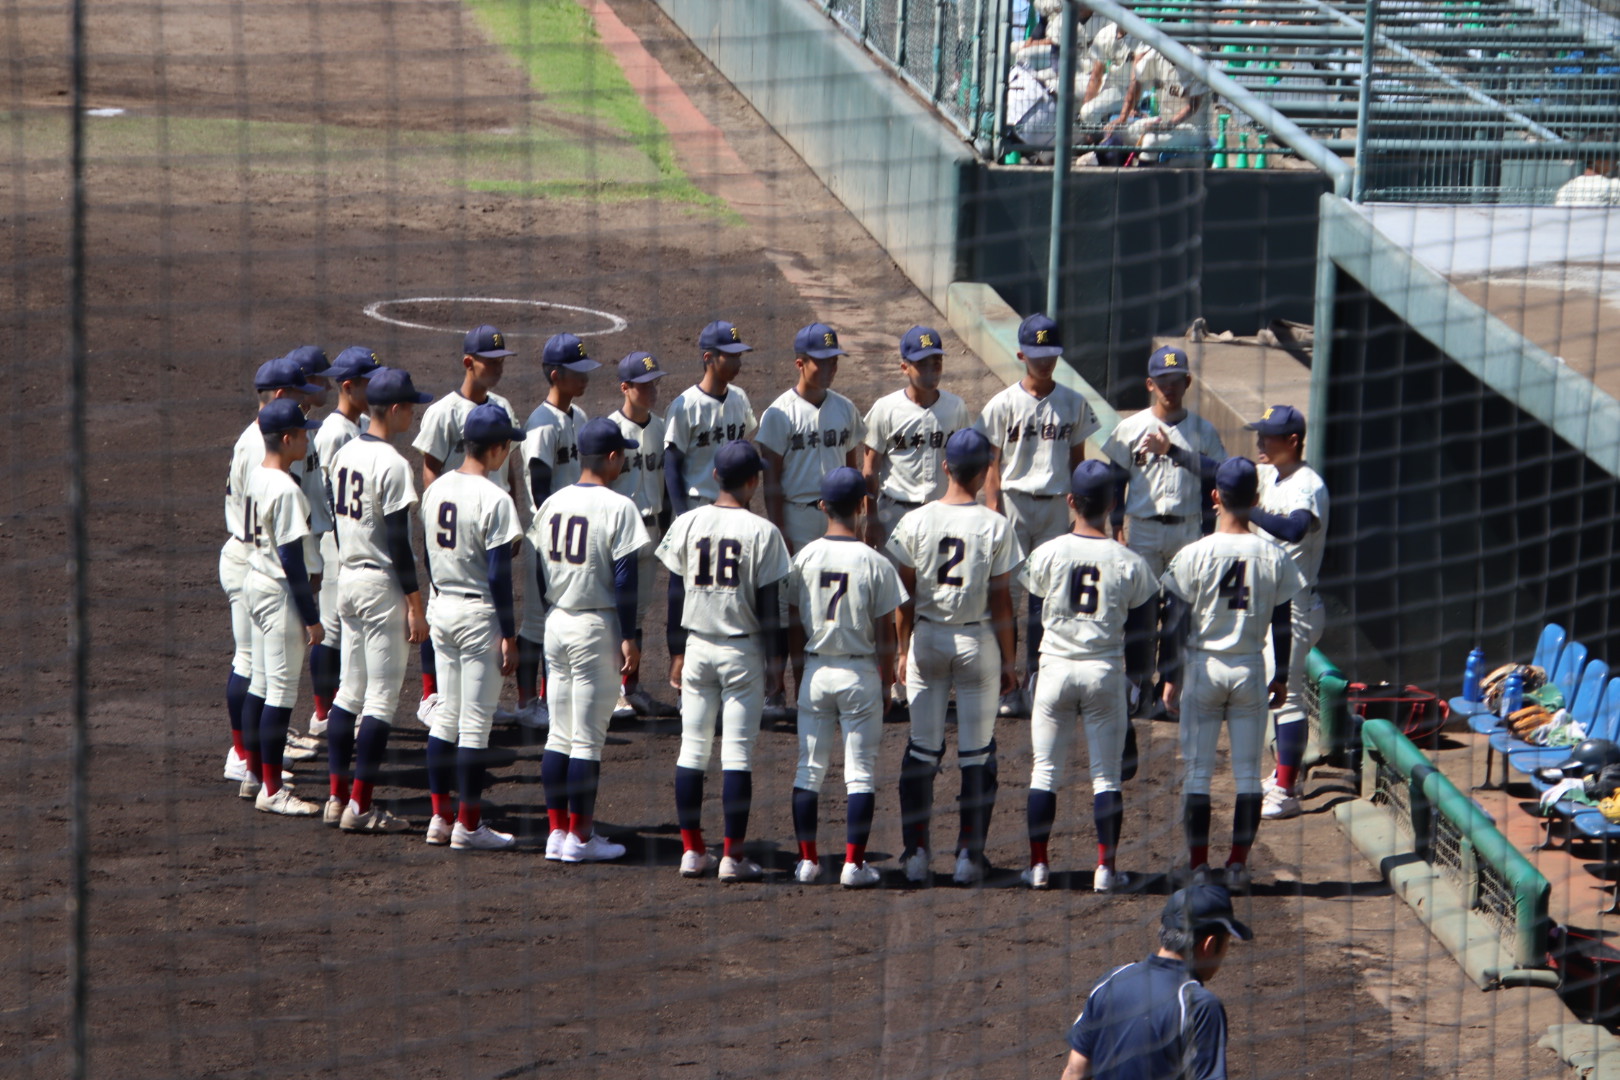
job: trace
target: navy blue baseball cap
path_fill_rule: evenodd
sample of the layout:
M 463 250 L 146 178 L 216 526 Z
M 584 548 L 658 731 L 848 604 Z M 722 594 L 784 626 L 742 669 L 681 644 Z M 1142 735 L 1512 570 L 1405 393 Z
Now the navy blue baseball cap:
M 908 362 L 914 362 L 928 357 L 944 355 L 939 333 L 932 328 L 918 325 L 909 329 L 901 339 L 900 351 L 903 359 Z
M 579 337 L 570 333 L 561 333 L 551 336 L 545 343 L 542 355 L 542 363 L 546 366 L 563 368 L 575 372 L 584 373 L 592 371 L 601 366 L 598 362 L 590 359 L 585 345 Z
M 1061 356 L 1063 349 L 1058 324 L 1044 314 L 1035 313 L 1021 321 L 1018 331 L 1019 351 L 1028 359 L 1046 359 Z
M 846 353 L 839 346 L 836 331 L 825 324 L 817 322 L 808 325 L 800 329 L 795 336 L 794 343 L 795 355 L 820 360 L 829 359 Z
M 737 439 L 726 443 L 716 452 L 714 471 L 724 486 L 736 486 L 763 471 L 763 462 L 754 443 L 744 439 Z
M 360 378 L 368 378 L 382 366 L 375 353 L 369 346 L 351 346 L 342 351 L 322 375 L 337 382 Z
M 425 404 L 433 400 L 433 395 L 416 392 L 409 373 L 401 368 L 380 367 L 371 374 L 367 390 L 368 405 L 383 406 L 406 403 L 415 404 Z
M 620 382 L 637 383 L 645 383 L 664 377 L 667 373 L 660 367 L 658 359 L 648 352 L 638 351 L 629 354 L 618 362 L 617 371 Z
M 1106 498 L 1116 489 L 1116 478 L 1113 468 L 1106 462 L 1095 459 L 1088 459 L 1081 462 L 1071 473 L 1071 493 L 1076 501 L 1094 501 Z
M 577 441 L 578 451 L 583 456 L 599 456 L 615 451 L 636 448 L 640 445 L 639 441 L 626 438 L 616 422 L 606 417 L 598 417 L 587 422 L 579 431 Z
M 261 391 L 288 389 L 310 394 L 321 393 L 321 387 L 307 382 L 299 363 L 290 356 L 284 356 L 265 362 L 256 372 L 254 385 L 256 390 Z
M 262 434 L 277 434 L 300 429 L 309 430 L 320 428 L 320 422 L 308 420 L 299 405 L 291 399 L 281 398 L 267 403 L 258 411 L 257 422 Z
M 1274 405 L 1267 408 L 1258 420 L 1245 426 L 1246 428 L 1265 435 L 1277 435 L 1304 434 L 1306 427 L 1305 416 L 1295 408 L 1288 405 Z
M 821 497 L 824 502 L 830 504 L 846 503 L 857 498 L 864 498 L 867 493 L 867 487 L 865 479 L 859 471 L 851 467 L 843 466 L 833 470 L 824 477 L 821 486 Z
M 504 408 L 495 402 L 487 401 L 471 409 L 463 424 L 463 435 L 466 440 L 486 444 L 502 442 L 521 442 L 524 438 L 524 432 L 515 426 L 510 416 Z
M 515 355 L 513 351 L 507 348 L 505 336 L 496 328 L 485 323 L 467 332 L 464 339 L 464 354 L 487 358 L 497 358 Z
M 1259 480 L 1255 464 L 1246 457 L 1235 456 L 1227 459 L 1218 466 L 1215 479 L 1217 489 L 1224 499 L 1228 499 L 1242 507 L 1252 506 L 1258 494 Z
M 287 354 L 287 358 L 294 360 L 306 378 L 317 375 L 326 377 L 330 363 L 324 350 L 318 346 L 304 345 L 293 349 Z
M 1230 894 L 1224 886 L 1210 884 L 1193 884 L 1171 894 L 1162 913 L 1161 922 L 1167 928 L 1195 932 L 1223 928 L 1238 940 L 1249 941 L 1254 937 L 1250 928 L 1236 918 Z
M 992 456 L 992 446 L 988 438 L 980 431 L 974 428 L 965 428 L 954 433 L 946 440 L 945 453 L 946 462 L 954 468 L 981 468 L 989 464 Z
M 698 344 L 701 351 L 734 354 L 750 351 L 752 347 L 741 340 L 738 330 L 732 323 L 722 320 L 717 320 L 706 325 L 700 333 Z
M 1190 375 L 1190 366 L 1187 353 L 1180 348 L 1173 346 L 1162 346 L 1154 351 L 1149 358 L 1148 367 L 1148 375 L 1154 378 L 1167 375 Z

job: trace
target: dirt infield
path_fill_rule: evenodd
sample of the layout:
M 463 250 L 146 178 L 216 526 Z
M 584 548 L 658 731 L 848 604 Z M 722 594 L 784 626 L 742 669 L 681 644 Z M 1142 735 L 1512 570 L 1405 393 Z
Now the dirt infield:
M 521 73 L 483 42 L 456 3 L 265 4 L 233 23 L 238 7 L 178 6 L 151 23 L 123 9 L 90 25 L 111 56 L 92 66 L 93 104 L 127 108 L 129 125 L 154 125 L 172 160 L 144 158 L 110 135 L 90 177 L 90 490 L 94 547 L 92 1019 L 96 1076 L 164 1076 L 1056 1076 L 1065 1052 L 1062 1036 L 1093 979 L 1144 954 L 1180 839 L 1174 811 L 1174 726 L 1140 723 L 1144 774 L 1129 787 L 1122 866 L 1151 874 L 1145 895 L 1100 898 L 1089 892 L 1093 838 L 1083 781 L 1062 796 L 1053 848 L 1058 888 L 1041 895 L 1019 888 L 1029 742 L 1019 721 L 1002 727 L 1001 793 L 989 856 L 1000 869 L 982 889 L 952 888 L 943 853 L 936 888 L 900 886 L 894 788 L 905 725 L 885 728 L 874 853 L 886 887 L 866 894 L 790 883 L 793 731 L 774 727 L 762 735 L 751 853 L 772 871 L 767 884 L 731 888 L 679 879 L 672 788 L 676 724 L 615 724 L 605 755 L 599 819 L 630 851 L 621 864 L 569 867 L 545 862 L 538 745 L 503 730 L 485 817 L 523 839 L 519 853 L 462 857 L 409 838 L 359 838 L 255 813 L 220 779 L 229 624 L 216 578 L 221 480 L 230 446 L 253 412 L 247 383 L 256 364 L 302 342 L 367 342 L 437 394 L 454 385 L 457 338 L 382 324 L 361 314 L 372 301 L 423 296 L 526 297 L 601 309 L 630 319 L 628 332 L 588 339 L 603 358 L 648 347 L 671 368 L 665 399 L 696 378 L 695 332 L 710 317 L 731 317 L 757 346 L 740 379 L 759 412 L 785 385 L 791 332 L 819 313 L 784 272 L 827 282 L 824 300 L 868 336 L 939 318 L 806 170 L 721 87 L 692 96 L 717 123 L 754 127 L 745 153 L 782 207 L 770 234 L 703 206 L 471 193 L 443 179 L 455 161 L 402 138 L 317 157 L 307 144 L 243 159 L 284 121 L 450 133 L 521 125 L 530 107 Z M 66 690 L 63 655 L 62 274 L 61 63 L 22 66 L 13 107 L 12 169 L 0 173 L 11 252 L 0 332 L 12 387 L 0 543 L 8 590 L 0 779 L 13 809 L 0 888 L 9 926 L 0 953 L 0 1052 L 23 1078 L 65 1076 Z M 1370 975 L 1392 929 L 1386 899 L 1361 951 L 1334 946 L 1356 900 L 1388 893 L 1352 858 L 1302 884 L 1299 831 L 1266 828 L 1256 858 L 1260 880 L 1243 913 L 1261 931 L 1214 984 L 1230 1013 L 1237 1076 L 1420 1077 L 1429 1071 L 1411 1013 Z M 539 339 L 574 321 L 420 304 L 414 320 L 462 326 L 491 317 L 520 342 L 501 390 L 525 412 L 540 400 Z M 402 714 L 378 797 L 396 812 L 426 822 L 423 729 Z M 837 386 L 863 406 L 895 386 L 892 357 L 868 351 L 846 362 Z M 13 55 L 60 55 L 62 19 L 20 17 Z M 977 408 L 998 385 L 953 341 L 947 379 Z M 650 44 L 683 86 L 719 79 L 677 42 Z M 843 799 L 836 774 L 823 801 L 823 850 L 840 849 Z M 662 598 L 647 613 L 649 682 L 665 669 Z M 291 54 L 323 41 L 332 54 L 316 67 L 241 45 L 243 35 Z M 938 783 L 936 835 L 953 828 L 955 776 Z M 643 1 L 614 6 L 650 38 L 662 24 Z M 243 86 L 253 95 L 247 127 L 186 127 L 236 115 Z M 582 403 L 593 416 L 614 405 L 604 378 Z M 325 787 L 321 761 L 297 769 L 306 791 Z M 705 820 L 719 835 L 718 781 Z

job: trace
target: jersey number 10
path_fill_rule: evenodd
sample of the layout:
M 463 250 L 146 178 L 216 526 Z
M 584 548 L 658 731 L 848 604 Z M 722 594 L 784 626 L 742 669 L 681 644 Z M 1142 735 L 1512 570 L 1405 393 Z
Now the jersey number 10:
M 569 518 L 564 529 L 561 516 L 554 514 L 550 522 L 550 544 L 549 557 L 552 562 L 564 561 L 578 565 L 586 562 L 586 546 L 588 526 L 586 517 L 576 515 Z

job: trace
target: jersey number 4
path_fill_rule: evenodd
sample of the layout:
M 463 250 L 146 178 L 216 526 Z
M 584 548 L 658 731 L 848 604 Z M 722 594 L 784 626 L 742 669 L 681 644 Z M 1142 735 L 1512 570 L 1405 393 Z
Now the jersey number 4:
M 739 569 L 741 553 L 741 543 L 734 539 L 721 539 L 718 544 L 718 578 L 715 572 L 713 554 L 715 544 L 712 538 L 704 537 L 694 543 L 698 553 L 698 565 L 692 581 L 695 586 L 711 586 L 717 584 L 724 587 L 737 587 L 740 579 Z
M 335 516 L 348 516 L 359 521 L 362 516 L 362 500 L 365 482 L 362 474 L 347 468 L 338 469 L 337 482 L 333 506 Z M 348 489 L 352 480 L 352 492 Z
M 1218 595 L 1228 600 L 1227 607 L 1233 610 L 1248 610 L 1250 589 L 1246 582 L 1247 574 L 1247 564 L 1245 559 L 1236 559 L 1218 582 Z
M 553 515 L 550 522 L 550 544 L 549 557 L 553 562 L 564 561 L 578 565 L 586 562 L 586 546 L 588 527 L 587 519 L 581 515 L 568 518 L 565 529 L 560 515 Z

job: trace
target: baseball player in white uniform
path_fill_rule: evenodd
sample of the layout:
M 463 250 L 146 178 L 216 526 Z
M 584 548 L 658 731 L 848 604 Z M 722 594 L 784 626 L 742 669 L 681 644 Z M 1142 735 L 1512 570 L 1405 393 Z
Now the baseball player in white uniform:
M 1203 534 L 1203 501 L 1213 485 L 1214 469 L 1227 455 L 1214 426 L 1182 405 L 1192 379 L 1187 353 L 1178 347 L 1164 345 L 1150 355 L 1146 383 L 1151 406 L 1124 419 L 1102 444 L 1103 454 L 1117 466 L 1123 479 L 1113 513 L 1114 535 L 1146 560 L 1156 579 L 1162 575 L 1176 553 Z M 1133 658 L 1132 671 L 1154 673 L 1160 613 L 1156 604 L 1146 614 L 1143 656 Z
M 1119 114 L 1133 75 L 1138 42 L 1126 31 L 1115 23 L 1109 22 L 1098 30 L 1087 48 L 1090 72 L 1077 115 L 1078 122 L 1087 129 L 1100 127 Z
M 1023 319 L 1018 330 L 1019 356 L 1026 368 L 1026 377 L 995 395 L 984 409 L 978 425 L 996 449 L 984 489 L 986 506 L 1005 514 L 1013 526 L 1021 550 L 1028 552 L 1071 528 L 1066 499 L 1069 475 L 1084 457 L 1084 440 L 1100 428 L 1092 408 L 1077 392 L 1056 382 L 1053 375 L 1062 353 L 1059 328 L 1053 320 L 1038 313 Z M 1026 642 L 1026 680 L 1033 680 L 1037 668 L 1041 630 L 1040 597 L 1030 594 Z M 999 715 L 1028 715 L 1029 696 L 1027 687 L 1004 694 L 998 708 Z
M 317 462 L 323 473 L 330 515 L 333 489 L 331 462 L 338 450 L 359 435 L 368 415 L 366 386 L 370 376 L 380 365 L 375 353 L 367 346 L 352 346 L 342 352 L 322 374 L 338 391 L 338 404 L 322 421 L 312 440 L 311 462 Z M 309 657 L 314 711 L 307 728 L 311 737 L 321 737 L 326 730 L 328 712 L 339 688 L 341 661 L 341 621 L 338 615 L 338 566 L 337 532 L 335 528 L 320 534 L 323 575 L 319 597 L 324 635 L 322 643 L 311 647 Z
M 712 503 L 720 492 L 713 471 L 715 455 L 726 442 L 749 438 L 758 426 L 749 398 L 741 388 L 730 385 L 741 372 L 742 354 L 751 350 L 732 323 L 720 319 L 703 327 L 698 341 L 703 367 L 702 379 L 676 397 L 667 412 L 664 457 L 664 477 L 671 515 L 678 517 L 695 506 Z M 670 685 L 678 690 L 681 684 L 682 653 L 670 642 Z
M 621 679 L 637 676 L 641 654 L 636 642 L 638 553 L 650 541 L 634 503 L 610 489 L 624 467 L 625 451 L 639 448 L 607 417 L 587 422 L 578 432 L 581 472 L 580 482 L 558 490 L 538 509 L 527 534 L 537 553 L 538 583 L 550 606 L 545 629 L 546 664 L 552 674 L 551 723 L 542 760 L 542 777 L 550 825 L 546 857 L 567 862 L 600 861 L 622 857 L 626 848 L 594 833 L 593 822 L 602 751 Z
M 934 782 L 945 752 L 946 713 L 952 687 L 956 690 L 958 759 L 962 776 L 955 881 L 966 886 L 982 880 L 986 868 L 984 852 L 997 786 L 995 726 L 998 689 L 1016 687 L 1016 640 L 1009 578 L 1023 557 L 1008 519 L 976 502 L 993 452 L 986 436 L 974 428 L 954 432 L 944 447 L 949 484 L 943 499 L 928 503 L 899 520 L 887 545 L 910 600 L 899 606 L 898 636 L 910 706 L 910 739 L 902 762 L 899 788 L 903 839 L 902 869 L 908 881 L 930 881 L 929 834 Z
M 698 878 L 717 864 L 705 845 L 701 825 L 704 779 L 712 754 L 717 714 L 723 713 L 722 762 L 724 847 L 718 866 L 722 882 L 758 881 L 764 871 L 742 853 L 751 805 L 753 753 L 762 715 L 766 670 L 780 671 L 782 658 L 777 651 L 778 585 L 789 573 L 788 551 L 778 529 L 748 509 L 764 466 L 753 444 L 739 439 L 723 446 L 714 458 L 721 493 L 714 504 L 700 507 L 674 520 L 656 555 L 670 569 L 669 612 L 671 637 L 684 636 L 685 663 L 682 675 L 682 742 L 675 772 L 675 796 L 683 846 L 681 875 Z
M 1278 543 L 1250 531 L 1249 516 L 1258 494 L 1259 478 L 1253 462 L 1241 457 L 1225 460 L 1216 471 L 1217 531 L 1180 551 L 1160 582 L 1167 593 L 1166 670 L 1164 701 L 1171 714 L 1180 711 L 1184 823 L 1192 871 L 1207 870 L 1211 808 L 1209 792 L 1222 722 L 1228 726 L 1236 796 L 1232 848 L 1225 870 L 1227 887 L 1248 886 L 1248 855 L 1258 828 L 1262 801 L 1260 765 L 1267 719 L 1267 684 L 1262 648 L 1270 626 L 1275 664 L 1269 690 L 1272 707 L 1280 707 L 1285 699 L 1291 659 L 1292 601 L 1307 585 L 1295 561 Z
M 639 609 L 646 612 L 650 604 L 658 566 L 657 547 L 667 521 L 664 467 L 665 419 L 653 409 L 658 397 L 658 381 L 666 375 L 655 355 L 637 350 L 619 360 L 617 371 L 623 402 L 610 416 L 626 438 L 636 440 L 640 445 L 627 456 L 626 466 L 612 488 L 634 502 L 652 542 L 642 552 L 638 569 Z M 651 696 L 639 683 L 625 683 L 615 713 L 648 717 L 671 715 L 676 711 Z
M 1325 611 L 1316 590 L 1323 555 L 1329 511 L 1328 491 L 1320 475 L 1302 460 L 1306 417 L 1290 405 L 1273 405 L 1248 428 L 1257 432 L 1259 489 L 1258 504 L 1250 513 L 1250 526 L 1272 536 L 1291 555 L 1305 578 L 1306 590 L 1293 599 L 1292 643 L 1286 701 L 1275 713 L 1277 771 L 1264 782 L 1263 819 L 1295 818 L 1302 812 L 1298 794 L 1299 775 L 1309 737 L 1303 692 L 1309 653 L 1321 639 L 1325 624 Z
M 292 709 L 296 701 L 305 648 L 321 641 L 320 617 L 307 567 L 315 549 L 308 500 L 288 470 L 292 462 L 303 459 L 308 447 L 308 432 L 319 425 L 307 420 L 297 401 L 285 398 L 270 401 L 259 411 L 258 422 L 265 452 L 260 466 L 248 477 L 243 518 L 252 532 L 254 547 L 243 586 L 243 597 L 252 622 L 253 675 L 241 721 L 251 775 L 240 786 L 241 797 L 253 797 L 258 811 L 304 817 L 318 812 L 318 805 L 298 798 L 283 783 L 283 763 Z
M 330 790 L 323 819 L 346 832 L 391 833 L 408 831 L 409 824 L 372 802 L 373 789 L 382 764 L 405 673 L 408 645 L 426 641 L 428 627 L 412 549 L 410 513 L 419 502 L 407 462 L 389 440 L 411 430 L 417 406 L 431 402 L 432 396 L 417 392 L 407 371 L 384 367 L 373 370 L 367 389 L 369 430 L 341 447 L 330 464 L 340 557 L 338 609 L 344 635 L 340 689 L 328 714 Z
M 505 346 L 505 335 L 486 323 L 466 333 L 461 361 L 462 381 L 457 390 L 438 399 L 422 414 L 417 437 L 411 445 L 422 454 L 422 490 L 426 490 L 440 474 L 457 469 L 464 458 L 463 431 L 466 416 L 476 404 L 492 401 L 506 409 L 516 422 L 517 414 L 508 400 L 492 391 L 503 375 L 505 358 L 516 354 Z M 431 639 L 421 645 L 422 698 L 418 708 L 418 718 L 426 725 L 438 700 L 436 669 Z M 509 494 L 520 487 L 517 463 L 509 460 L 507 469 L 489 478 Z
M 862 471 L 867 477 L 869 497 L 875 510 L 867 515 L 866 542 L 883 551 L 896 523 L 906 514 L 944 495 L 947 483 L 943 467 L 945 442 L 957 431 L 972 426 L 973 416 L 960 396 L 939 389 L 944 354 L 939 333 L 931 327 L 913 326 L 900 339 L 901 371 L 908 385 L 876 401 L 864 417 L 866 431 Z M 897 683 L 890 693 L 896 704 L 905 702 L 905 686 Z
M 309 440 L 306 458 L 291 464 L 289 471 L 304 492 L 311 509 L 311 527 L 316 539 L 308 570 L 319 601 L 327 592 L 327 583 L 337 572 L 334 564 L 327 573 L 326 558 L 334 525 L 330 510 L 330 498 L 326 485 L 324 463 L 321 457 L 317 431 Z M 330 377 L 331 364 L 324 349 L 313 344 L 293 348 L 286 356 L 298 364 L 306 382 L 317 387 L 315 392 L 306 396 L 302 404 L 306 417 L 326 406 L 333 383 Z M 313 758 L 320 743 L 318 739 L 300 734 L 289 725 L 286 761 L 301 761 Z M 333 689 L 325 679 L 316 684 L 312 665 L 312 685 L 324 690 Z M 310 647 L 311 660 L 323 652 L 326 644 L 323 640 L 322 645 Z
M 246 506 L 249 479 L 265 459 L 265 439 L 256 418 L 244 429 L 233 448 L 226 486 L 224 513 L 228 536 L 220 552 L 219 576 L 229 603 L 234 649 L 225 691 L 232 743 L 224 761 L 224 778 L 240 785 L 251 779 L 257 784 L 259 751 L 256 738 L 248 741 L 243 734 L 243 717 L 248 710 L 257 718 L 263 709 L 263 698 L 250 692 L 253 670 L 253 624 L 243 590 L 255 544 L 255 523 Z M 285 356 L 262 364 L 255 374 L 255 387 L 260 407 L 280 398 L 300 405 L 320 389 L 304 380 L 298 364 Z
M 1084 723 L 1092 782 L 1094 818 L 1098 839 L 1098 864 L 1092 880 L 1095 891 L 1110 892 L 1127 886 L 1126 876 L 1116 871 L 1115 859 L 1123 817 L 1122 764 L 1129 729 L 1125 629 L 1133 611 L 1139 612 L 1158 595 L 1158 580 L 1144 559 L 1110 537 L 1109 513 L 1115 498 L 1115 473 L 1105 461 L 1086 460 L 1073 471 L 1068 501 L 1077 518 L 1073 531 L 1040 545 L 1025 564 L 1024 579 L 1031 594 L 1043 597 L 1043 634 L 1040 671 L 1031 716 L 1032 768 L 1028 806 L 1030 864 L 1021 877 L 1031 888 L 1046 889 L 1050 881 L 1048 846 L 1060 788 L 1072 746 L 1077 714 Z
M 802 624 L 806 640 L 804 672 L 798 687 L 799 756 L 794 785 L 792 811 L 800 855 L 794 878 L 808 885 L 822 875 L 817 846 L 818 797 L 830 762 L 836 729 L 843 729 L 844 773 L 848 801 L 846 851 L 840 882 L 846 889 L 877 886 L 881 874 L 864 859 L 875 806 L 874 773 L 882 726 L 882 688 L 893 682 L 895 626 L 891 613 L 908 598 L 892 562 L 861 541 L 855 527 L 867 497 L 864 478 L 852 467 L 836 467 L 820 484 L 827 522 L 826 535 L 807 544 L 793 559 L 788 581 L 791 617 Z
M 519 475 L 526 477 L 526 487 L 533 507 L 538 507 L 554 492 L 577 482 L 580 475 L 578 432 L 588 417 L 574 401 L 587 391 L 590 373 L 602 365 L 589 357 L 584 342 L 574 334 L 564 333 L 550 336 L 543 347 L 542 364 L 549 388 L 547 396 L 526 420 Z M 549 723 L 541 673 L 546 607 L 538 595 L 526 595 L 519 630 L 517 676 L 518 711 L 509 715 L 499 711 L 496 718 L 505 722 L 513 720 L 529 728 L 545 728 Z M 533 581 L 534 547 L 525 538 L 519 568 L 526 584 Z
M 517 634 L 513 590 L 513 544 L 521 532 L 514 500 L 491 480 L 503 470 L 512 447 L 524 437 L 505 410 L 489 402 L 469 410 L 463 429 L 464 459 L 456 471 L 442 475 L 423 495 L 423 516 L 433 595 L 426 612 L 440 666 L 441 704 L 434 714 L 427 743 L 427 769 L 433 813 L 427 832 L 427 844 L 461 850 L 504 850 L 515 846 L 514 837 L 483 823 L 481 799 L 488 742 L 503 679 L 517 664 Z M 460 791 L 459 807 L 451 812 L 451 790 Z
M 825 533 L 828 520 L 819 505 L 822 480 L 835 469 L 857 466 L 857 447 L 865 436 L 865 422 L 853 402 L 830 388 L 837 372 L 838 357 L 846 354 L 839 346 L 836 332 L 826 324 L 812 323 L 797 332 L 794 345 L 798 384 L 781 394 L 762 415 L 757 440 L 765 466 L 764 498 L 767 515 L 782 533 L 792 555 Z M 804 664 L 798 642 L 788 648 L 797 687 L 801 683 Z M 777 710 L 786 706 L 781 687 L 767 687 L 767 710 Z

